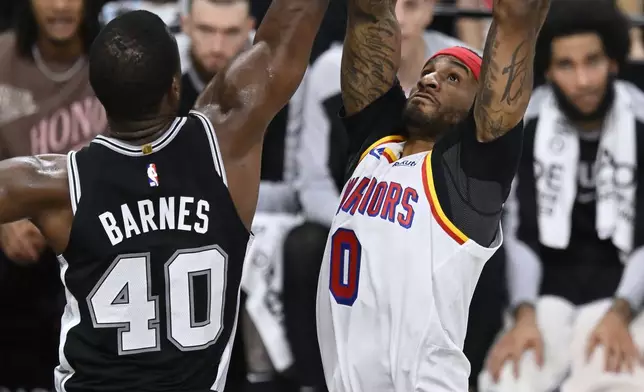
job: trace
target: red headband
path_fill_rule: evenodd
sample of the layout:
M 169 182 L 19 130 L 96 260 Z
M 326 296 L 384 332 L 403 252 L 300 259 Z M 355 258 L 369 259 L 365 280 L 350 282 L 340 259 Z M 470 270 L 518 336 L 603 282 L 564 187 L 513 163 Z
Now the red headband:
M 482 60 L 479 56 L 468 49 L 461 47 L 456 46 L 438 51 L 434 55 L 430 57 L 429 61 L 437 57 L 437 56 L 446 55 L 454 57 L 462 62 L 466 67 L 470 69 L 476 80 L 478 81 L 481 69 Z

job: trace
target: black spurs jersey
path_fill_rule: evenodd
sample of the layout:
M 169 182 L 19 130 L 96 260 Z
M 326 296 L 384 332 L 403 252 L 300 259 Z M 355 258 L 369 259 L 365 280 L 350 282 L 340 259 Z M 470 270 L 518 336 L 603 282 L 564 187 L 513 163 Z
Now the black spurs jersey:
M 67 303 L 61 324 L 60 364 L 55 371 L 56 388 L 60 392 L 118 391 L 155 392 L 180 392 L 223 391 L 237 319 L 240 283 L 244 258 L 250 235 L 239 218 L 226 185 L 226 177 L 213 128 L 203 115 L 192 111 L 189 117 L 178 117 L 168 130 L 154 142 L 140 147 L 132 146 L 111 138 L 99 136 L 88 147 L 68 155 L 69 184 L 74 218 L 68 248 L 60 257 L 61 277 L 66 289 Z

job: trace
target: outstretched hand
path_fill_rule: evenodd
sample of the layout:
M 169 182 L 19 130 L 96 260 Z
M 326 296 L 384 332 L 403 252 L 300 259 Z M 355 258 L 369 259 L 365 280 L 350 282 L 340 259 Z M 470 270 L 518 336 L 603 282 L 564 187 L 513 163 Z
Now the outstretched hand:
M 592 332 L 588 341 L 586 355 L 589 361 L 597 346 L 603 346 L 605 351 L 605 371 L 610 372 L 621 372 L 625 370 L 633 372 L 634 366 L 640 366 L 644 364 L 644 359 L 634 342 L 629 330 L 629 320 L 617 310 L 612 307 L 604 316 Z

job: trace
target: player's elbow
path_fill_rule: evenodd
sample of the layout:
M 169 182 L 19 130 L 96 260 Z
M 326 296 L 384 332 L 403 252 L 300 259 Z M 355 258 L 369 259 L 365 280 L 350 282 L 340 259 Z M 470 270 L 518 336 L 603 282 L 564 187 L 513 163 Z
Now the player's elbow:
M 302 82 L 307 68 L 307 63 L 301 64 L 296 61 L 289 63 L 285 61 L 283 62 L 280 61 L 280 64 L 272 69 L 277 70 L 271 73 L 270 77 L 275 79 L 270 83 L 271 87 L 270 95 L 275 104 L 278 105 L 277 110 L 281 110 L 293 96 Z

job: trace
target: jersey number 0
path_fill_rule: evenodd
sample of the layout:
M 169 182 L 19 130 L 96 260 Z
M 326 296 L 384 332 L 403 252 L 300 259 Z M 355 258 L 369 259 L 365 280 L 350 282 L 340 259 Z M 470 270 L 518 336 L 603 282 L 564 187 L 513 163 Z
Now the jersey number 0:
M 181 351 L 199 350 L 214 344 L 221 333 L 226 283 L 227 255 L 219 246 L 212 246 L 202 248 L 177 251 L 164 265 L 167 328 L 167 338 Z M 133 354 L 160 350 L 159 325 L 159 304 L 157 296 L 151 294 L 151 277 L 150 254 L 125 254 L 117 257 L 87 297 L 89 311 L 94 328 L 118 328 L 118 349 L 119 355 Z M 207 316 L 205 321 L 195 321 L 193 283 L 196 276 L 205 276 L 207 280 Z
M 335 300 L 339 304 L 348 306 L 352 306 L 358 295 L 360 267 L 362 248 L 360 243 L 354 231 L 346 229 L 340 228 L 333 234 L 331 244 L 330 269 L 330 276 L 329 289 Z

